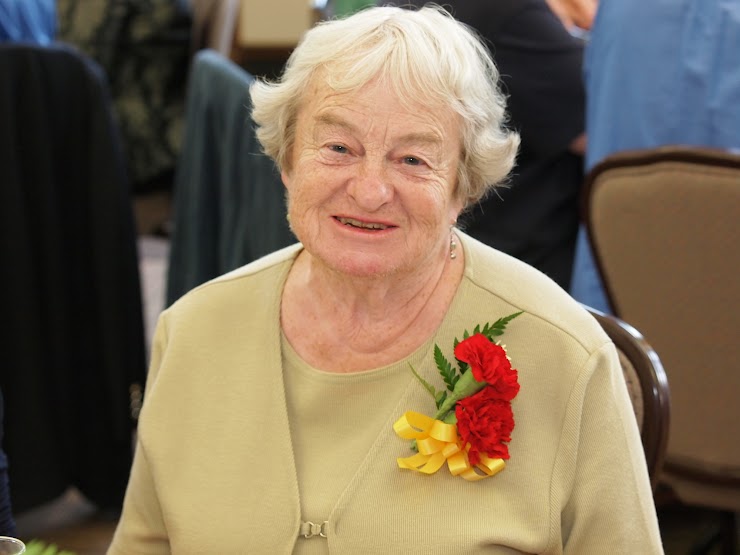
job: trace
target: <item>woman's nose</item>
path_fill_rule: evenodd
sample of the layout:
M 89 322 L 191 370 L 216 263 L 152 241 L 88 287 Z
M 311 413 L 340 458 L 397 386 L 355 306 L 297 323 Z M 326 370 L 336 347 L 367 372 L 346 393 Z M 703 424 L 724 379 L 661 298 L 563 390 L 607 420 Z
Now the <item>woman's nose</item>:
M 347 191 L 349 195 L 353 198 L 359 207 L 370 212 L 377 210 L 392 200 L 394 193 L 394 189 L 390 181 L 388 169 L 385 166 L 384 161 L 374 161 L 366 159 L 359 165 L 357 174 L 350 179 Z

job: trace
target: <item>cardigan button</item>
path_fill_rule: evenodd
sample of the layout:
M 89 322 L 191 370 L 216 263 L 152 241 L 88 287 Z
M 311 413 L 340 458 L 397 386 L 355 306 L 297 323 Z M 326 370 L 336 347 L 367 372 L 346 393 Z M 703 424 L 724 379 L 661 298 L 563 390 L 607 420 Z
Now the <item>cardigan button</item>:
M 300 530 L 300 535 L 308 539 L 312 538 L 317 536 L 325 538 L 327 537 L 327 533 L 328 521 L 325 521 L 319 524 L 314 523 L 310 521 L 302 522 Z

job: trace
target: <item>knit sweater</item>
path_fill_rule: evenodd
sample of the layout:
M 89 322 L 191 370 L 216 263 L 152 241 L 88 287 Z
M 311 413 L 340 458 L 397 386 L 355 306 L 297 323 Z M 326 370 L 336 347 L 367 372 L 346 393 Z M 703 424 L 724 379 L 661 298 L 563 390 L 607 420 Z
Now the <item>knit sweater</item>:
M 434 406 L 426 390 L 410 379 L 369 446 L 348 443 L 347 460 L 326 456 L 325 480 L 332 480 L 336 468 L 347 463 L 355 466 L 321 529 L 327 537 L 301 538 L 301 501 L 281 362 L 279 310 L 282 286 L 301 245 L 289 247 L 195 289 L 163 313 L 158 324 L 133 467 L 122 515 L 109 554 L 292 554 L 298 541 L 325 542 L 325 552 L 347 554 L 438 554 L 511 553 L 576 554 L 662 553 L 657 521 L 638 431 L 614 347 L 593 318 L 550 280 L 527 265 L 461 235 L 466 264 L 464 276 L 443 323 L 425 348 L 435 342 L 451 360 L 453 339 L 474 326 L 519 311 L 525 312 L 509 324 L 503 341 L 518 373 L 521 390 L 512 403 L 515 422 L 506 469 L 480 482 L 468 482 L 442 469 L 431 477 L 396 467 L 396 458 L 410 455 L 408 442 L 395 436 L 391 425 L 407 409 L 432 415 Z M 417 368 L 428 382 L 440 380 L 428 356 Z M 327 403 L 326 421 L 338 418 Z M 366 394 L 371 398 L 376 390 L 369 382 Z

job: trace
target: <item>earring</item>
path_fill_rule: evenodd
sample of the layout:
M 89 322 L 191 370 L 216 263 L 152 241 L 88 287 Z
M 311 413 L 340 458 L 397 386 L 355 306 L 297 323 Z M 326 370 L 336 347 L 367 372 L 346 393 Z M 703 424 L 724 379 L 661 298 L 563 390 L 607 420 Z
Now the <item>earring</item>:
M 457 243 L 455 234 L 453 230 L 454 228 L 454 224 L 450 226 L 450 259 L 456 259 L 457 255 L 456 253 Z

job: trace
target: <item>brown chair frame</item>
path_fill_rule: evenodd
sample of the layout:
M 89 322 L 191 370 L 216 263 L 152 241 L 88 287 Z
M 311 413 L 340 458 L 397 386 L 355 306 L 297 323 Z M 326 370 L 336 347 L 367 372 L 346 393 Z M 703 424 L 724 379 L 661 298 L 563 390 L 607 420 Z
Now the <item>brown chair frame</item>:
M 642 416 L 641 421 L 637 414 L 647 466 L 652 488 L 656 490 L 665 455 L 670 425 L 670 393 L 667 376 L 656 352 L 637 329 L 617 317 L 603 313 L 591 307 L 583 306 L 591 313 L 613 342 L 617 350 L 629 361 L 639 382 L 639 394 L 642 399 Z M 630 388 L 629 374 L 632 370 L 623 366 L 631 396 L 635 391 Z
M 619 218 L 629 218 L 633 206 L 622 201 L 603 224 L 597 222 L 608 217 L 601 212 L 604 201 L 597 200 L 602 188 L 608 184 L 612 185 L 608 190 L 613 192 L 615 180 L 629 181 L 633 190 L 648 187 L 649 180 L 661 176 L 675 184 L 665 201 L 672 201 L 682 182 L 682 172 L 693 182 L 700 182 L 704 187 L 691 197 L 693 213 L 701 215 L 701 195 L 713 183 L 732 181 L 735 174 L 740 191 L 740 153 L 711 148 L 669 145 L 656 148 L 621 152 L 607 158 L 593 168 L 587 177 L 582 198 L 582 208 L 597 269 L 602 279 L 608 300 L 614 315 L 634 323 L 659 350 L 667 338 L 659 336 L 657 327 L 662 329 L 658 317 L 672 318 L 655 313 L 670 300 L 662 298 L 662 304 L 654 303 L 653 297 L 662 297 L 661 291 L 645 289 L 646 305 L 651 307 L 652 316 L 646 324 L 646 314 L 638 315 L 636 296 L 642 286 L 642 276 L 626 279 L 626 275 L 639 276 L 646 273 L 645 266 L 656 266 L 656 256 L 662 256 L 661 267 L 673 268 L 665 262 L 665 250 L 670 246 L 676 257 L 688 260 L 686 252 L 700 254 L 709 253 L 714 244 L 707 244 L 703 253 L 698 253 L 696 246 L 692 244 L 693 251 L 683 251 L 679 238 L 664 239 L 672 244 L 661 250 L 655 244 L 656 239 L 651 239 L 653 251 L 645 250 L 642 258 L 631 254 L 635 244 L 635 233 L 644 242 L 653 236 L 646 230 L 636 230 L 627 223 L 620 224 L 631 237 L 615 235 Z M 717 471 L 710 464 L 686 464 L 681 460 L 674 460 L 669 446 L 665 470 L 693 481 L 740 488 L 740 477 Z M 723 323 L 713 321 L 709 324 L 692 321 L 691 325 L 709 329 L 713 326 L 723 335 L 722 341 L 725 345 L 734 341 L 734 331 L 737 326 L 736 307 L 731 304 L 734 291 L 721 300 L 714 298 L 711 310 L 723 314 Z M 728 250 L 718 259 L 724 268 L 719 271 L 725 280 L 731 280 L 740 270 L 739 259 Z M 713 210 L 721 210 L 721 215 L 706 215 L 706 226 L 717 225 L 718 218 L 730 219 L 725 225 L 736 226 L 729 210 L 740 210 L 740 205 L 724 203 L 721 207 L 713 206 Z M 715 289 L 717 281 L 705 280 L 701 282 L 693 281 L 685 284 L 686 294 L 699 290 L 703 295 Z M 714 273 L 713 269 L 696 260 L 690 267 L 696 270 L 690 279 Z M 683 269 L 671 269 L 662 279 L 684 282 L 687 277 L 677 273 Z M 692 235 L 698 220 L 691 222 L 680 221 L 680 225 Z M 721 235 L 725 245 L 737 245 L 726 235 Z M 704 308 L 692 307 L 692 311 L 714 314 Z M 672 307 L 680 304 L 680 299 L 670 299 Z M 602 233 L 601 227 L 611 225 L 611 231 Z M 663 361 L 674 358 L 663 352 Z M 656 278 L 649 287 L 658 288 Z M 663 211 L 670 214 L 671 209 L 663 206 Z M 673 378 L 686 379 L 685 375 L 677 375 Z M 686 371 L 674 368 L 673 372 Z M 668 372 L 673 371 L 667 363 Z M 715 228 L 712 233 L 719 235 Z M 604 250 L 608 245 L 610 252 Z

